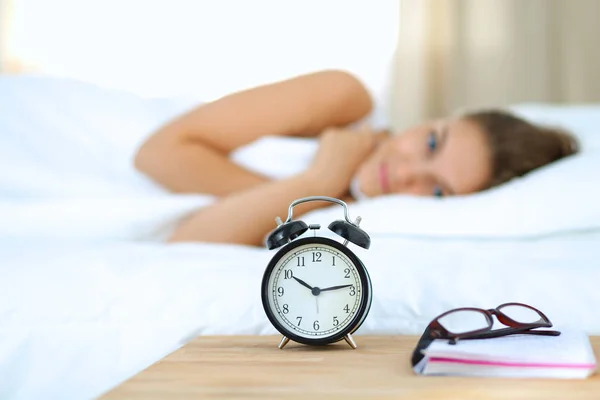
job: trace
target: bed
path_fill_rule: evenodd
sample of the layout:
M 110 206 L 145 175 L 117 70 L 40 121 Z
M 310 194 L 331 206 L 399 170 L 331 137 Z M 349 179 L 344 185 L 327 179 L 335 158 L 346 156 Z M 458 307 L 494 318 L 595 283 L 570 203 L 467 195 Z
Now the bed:
M 155 100 L 143 101 L 128 94 L 108 94 L 98 89 L 83 89 L 75 83 L 31 81 L 2 83 L 0 105 L 7 106 L 9 90 L 19 94 L 24 112 L 3 117 L 5 133 L 0 151 L 5 163 L 0 184 L 0 399 L 44 398 L 77 399 L 99 396 L 198 335 L 276 334 L 263 312 L 259 293 L 261 274 L 273 253 L 263 248 L 208 243 L 165 245 L 160 240 L 179 218 L 213 200 L 206 196 L 169 195 L 135 176 L 126 164 L 114 161 L 136 147 L 140 136 L 184 106 Z M 444 201 L 386 198 L 351 206 L 351 216 L 360 215 L 373 243 L 369 250 L 352 247 L 367 267 L 373 280 L 374 297 L 371 312 L 357 334 L 420 334 L 431 318 L 448 309 L 461 306 L 493 307 L 507 301 L 525 302 L 543 310 L 557 327 L 575 326 L 591 334 L 600 334 L 600 290 L 600 263 L 596 254 L 600 241 L 598 137 L 595 130 L 600 123 L 599 106 L 570 107 L 529 104 L 515 108 L 531 118 L 558 118 L 580 134 L 586 150 L 582 155 L 547 168 L 489 193 Z M 54 132 L 53 141 L 70 132 L 68 152 L 39 158 L 42 147 L 56 145 L 47 138 L 35 140 L 36 129 L 23 128 L 23 118 L 33 119 L 36 127 Z M 119 100 L 119 107 L 82 118 L 79 124 L 67 117 L 77 106 L 85 110 Z M 306 221 L 325 224 L 339 216 L 340 210 L 329 208 L 306 214 Z M 257 145 L 238 154 L 239 163 L 249 165 L 266 150 Z M 63 96 L 51 112 L 39 107 L 50 96 Z

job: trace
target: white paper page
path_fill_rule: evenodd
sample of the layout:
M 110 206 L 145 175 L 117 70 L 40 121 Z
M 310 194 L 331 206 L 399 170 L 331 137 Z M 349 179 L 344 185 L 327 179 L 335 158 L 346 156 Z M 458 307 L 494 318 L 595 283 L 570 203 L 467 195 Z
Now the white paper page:
M 455 345 L 450 345 L 447 340 L 435 340 L 424 353 L 430 357 L 445 357 L 462 359 L 483 360 L 514 361 L 534 363 L 571 364 L 585 364 L 596 365 L 596 360 L 588 336 L 584 333 L 579 331 L 566 329 L 557 329 L 562 332 L 559 336 L 513 335 L 498 338 L 460 341 Z

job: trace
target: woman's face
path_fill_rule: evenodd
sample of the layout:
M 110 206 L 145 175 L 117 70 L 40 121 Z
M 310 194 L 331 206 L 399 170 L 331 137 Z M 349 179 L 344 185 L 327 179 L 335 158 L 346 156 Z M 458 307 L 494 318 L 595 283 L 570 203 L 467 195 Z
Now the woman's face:
M 371 197 L 388 194 L 405 194 L 425 196 L 443 196 L 469 194 L 484 189 L 491 177 L 491 155 L 484 133 L 475 122 L 465 119 L 449 119 L 431 122 L 412 128 L 384 140 L 359 169 L 357 175 L 359 188 L 364 195 Z

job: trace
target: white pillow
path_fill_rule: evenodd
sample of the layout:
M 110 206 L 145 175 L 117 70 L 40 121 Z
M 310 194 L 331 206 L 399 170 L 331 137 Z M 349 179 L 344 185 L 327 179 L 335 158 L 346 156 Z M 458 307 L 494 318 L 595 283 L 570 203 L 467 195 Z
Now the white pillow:
M 581 141 L 582 151 L 578 154 L 548 165 L 493 189 L 473 195 L 440 199 L 393 195 L 361 201 L 350 205 L 350 214 L 353 219 L 359 215 L 363 218 L 362 227 L 373 235 L 394 235 L 465 238 L 529 238 L 569 232 L 576 232 L 600 229 L 600 127 L 600 105 L 564 106 L 537 104 L 525 104 L 511 107 L 514 112 L 534 122 L 560 126 L 572 131 Z M 343 216 L 341 207 L 337 206 L 310 212 L 302 218 L 308 222 L 325 224 Z

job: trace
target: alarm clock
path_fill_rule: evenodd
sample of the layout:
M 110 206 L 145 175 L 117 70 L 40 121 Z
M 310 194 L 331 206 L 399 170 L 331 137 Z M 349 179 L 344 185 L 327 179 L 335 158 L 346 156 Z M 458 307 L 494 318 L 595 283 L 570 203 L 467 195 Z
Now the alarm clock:
M 290 340 L 307 345 L 327 345 L 344 339 L 352 349 L 356 349 L 357 345 L 351 335 L 360 327 L 369 313 L 372 297 L 372 285 L 367 269 L 361 261 L 348 247 L 349 242 L 366 249 L 370 248 L 370 236 L 359 227 L 360 216 L 352 223 L 349 217 L 347 204 L 339 199 L 323 196 L 312 196 L 296 200 L 290 204 L 286 222 L 276 217 L 277 227 L 266 237 L 265 244 L 269 250 L 280 248 L 267 265 L 262 279 L 261 292 L 262 302 L 266 315 L 273 325 L 283 336 L 278 346 L 281 350 Z M 294 206 L 310 201 L 327 201 L 341 205 L 344 209 L 344 219 L 334 220 L 327 228 L 342 238 L 343 242 L 317 235 L 321 227 L 317 224 L 308 225 L 300 220 L 292 220 Z M 315 231 L 313 236 L 299 237 L 309 230 Z

